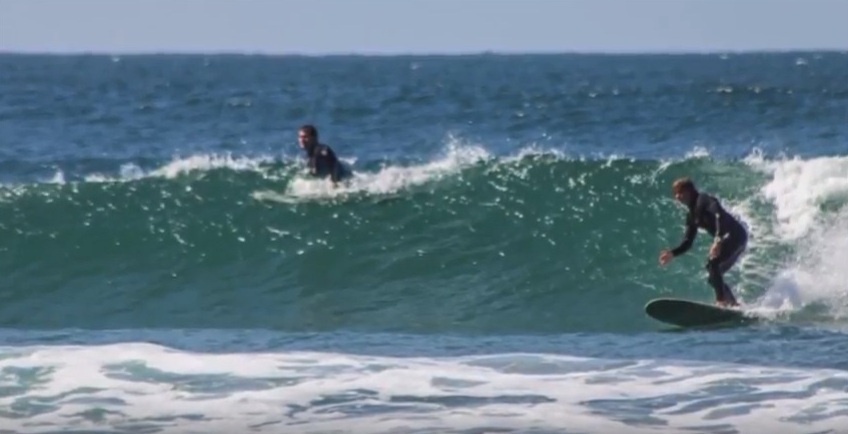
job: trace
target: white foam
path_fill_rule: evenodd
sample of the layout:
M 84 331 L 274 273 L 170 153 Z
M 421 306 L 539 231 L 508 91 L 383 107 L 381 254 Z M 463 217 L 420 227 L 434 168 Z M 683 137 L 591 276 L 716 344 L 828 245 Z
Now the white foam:
M 776 243 L 791 248 L 795 253 L 788 263 L 780 264 L 777 275 L 760 301 L 761 308 L 779 311 L 797 310 L 811 303 L 821 304 L 830 307 L 830 315 L 838 318 L 848 316 L 848 226 L 848 157 L 838 156 L 803 159 L 797 157 L 768 160 L 758 153 L 751 156 L 746 160 L 750 165 L 771 175 L 771 180 L 762 187 L 761 194 L 775 208 L 774 223 L 771 234 L 776 237 Z
M 362 172 L 354 172 L 352 179 L 334 188 L 330 182 L 305 176 L 293 179 L 285 191 L 279 192 L 266 190 L 254 192 L 253 197 L 260 200 L 269 200 L 292 203 L 304 200 L 324 199 L 348 196 L 354 194 L 388 195 L 416 186 L 456 174 L 477 163 L 493 159 L 493 155 L 482 145 L 471 143 L 449 135 L 445 150 L 440 158 L 417 165 L 405 166 L 387 166 L 374 173 Z M 560 149 L 545 147 L 534 143 L 523 147 L 512 154 L 497 158 L 498 164 L 490 170 L 506 169 L 520 178 L 525 178 L 530 167 L 524 166 L 517 168 L 514 164 L 535 156 L 550 157 L 558 161 L 574 160 L 587 160 L 587 156 L 573 157 Z M 611 154 L 607 155 L 593 155 L 592 159 L 603 158 L 608 165 L 620 160 L 633 160 L 625 155 Z
M 295 177 L 280 197 L 295 201 L 301 199 L 325 199 L 361 193 L 376 195 L 383 195 L 395 193 L 404 189 L 430 182 L 459 172 L 463 169 L 491 157 L 489 152 L 480 146 L 463 144 L 459 142 L 451 142 L 441 158 L 421 164 L 408 166 L 387 166 L 374 173 L 354 171 L 353 176 L 336 187 L 326 180 L 306 177 Z M 274 197 L 273 192 L 258 192 L 253 196 Z
M 480 162 L 493 159 L 493 155 L 484 146 L 468 142 L 453 136 L 448 136 L 447 145 L 441 157 L 434 160 L 411 166 L 401 166 L 389 165 L 374 173 L 355 171 L 351 179 L 335 187 L 324 179 L 316 179 L 306 176 L 298 176 L 292 180 L 285 191 L 262 190 L 252 193 L 254 199 L 293 203 L 305 200 L 326 199 L 344 197 L 354 194 L 389 195 L 448 176 L 457 174 L 468 167 Z M 562 150 L 533 143 L 522 147 L 512 154 L 499 157 L 495 166 L 489 170 L 507 170 L 511 174 L 523 179 L 527 176 L 529 166 L 515 166 L 529 157 L 550 157 L 559 161 L 578 160 L 582 161 L 604 159 L 608 167 L 617 161 L 626 160 L 633 161 L 632 157 L 620 154 L 601 154 L 589 156 L 572 156 Z M 697 158 L 708 155 L 705 149 L 696 147 L 683 158 Z M 658 174 L 666 167 L 661 167 L 653 176 Z M 585 177 L 586 173 L 579 175 Z
M 706 147 L 702 146 L 695 146 L 685 154 L 684 159 L 688 160 L 689 159 L 698 159 L 707 158 L 711 156 L 710 151 Z
M 848 416 L 837 412 L 844 407 L 846 372 L 811 369 L 772 368 L 724 364 L 642 360 L 618 361 L 535 354 L 511 354 L 450 358 L 391 358 L 322 353 L 197 354 L 146 344 L 119 344 L 95 347 L 54 346 L 0 349 L 0 367 L 7 392 L 0 399 L 0 407 L 24 413 L 37 402 L 40 411 L 3 420 L 3 428 L 23 433 L 65 428 L 107 430 L 140 423 L 174 432 L 309 432 L 328 431 L 374 433 L 402 429 L 450 432 L 488 427 L 595 433 L 622 432 L 634 433 L 679 432 L 696 427 L 724 425 L 742 432 L 823 432 L 848 427 Z M 15 376 L 10 373 L 26 368 L 42 369 L 34 382 L 31 375 Z M 94 410 L 107 411 L 102 419 L 84 418 L 83 414 Z M 794 420 L 817 414 L 819 419 Z M 625 423 L 628 418 L 643 423 Z
M 260 164 L 271 160 L 270 157 L 262 158 L 238 157 L 234 157 L 230 154 L 222 155 L 208 154 L 190 156 L 186 158 L 178 158 L 163 167 L 153 171 L 150 175 L 160 177 L 173 178 L 185 173 L 198 170 L 206 171 L 214 169 L 225 168 L 238 171 L 253 170 L 257 170 Z
M 146 178 L 161 178 L 172 179 L 193 172 L 201 172 L 225 168 L 236 171 L 260 171 L 262 164 L 273 161 L 271 156 L 250 157 L 243 156 L 238 157 L 228 154 L 200 154 L 183 157 L 175 157 L 163 166 L 152 170 L 146 171 L 134 163 L 126 163 L 121 166 L 117 176 L 94 173 L 85 176 L 84 181 L 93 183 L 118 182 L 133 181 Z
M 835 319 L 848 318 L 848 206 L 842 212 L 828 220 L 823 220 L 822 227 L 811 230 L 806 238 L 800 243 L 793 263 L 778 275 L 766 296 L 765 302 L 775 304 L 779 303 L 794 308 L 799 308 L 809 304 L 819 304 L 829 307 L 829 316 Z
M 762 195 L 774 203 L 779 234 L 788 240 L 796 240 L 804 236 L 817 225 L 819 219 L 822 215 L 822 205 L 829 201 L 837 200 L 848 201 L 848 156 L 841 157 L 824 157 L 808 159 L 795 158 L 775 160 L 767 160 L 760 154 L 754 154 L 746 160 L 751 166 L 772 174 L 772 180 L 762 188 Z

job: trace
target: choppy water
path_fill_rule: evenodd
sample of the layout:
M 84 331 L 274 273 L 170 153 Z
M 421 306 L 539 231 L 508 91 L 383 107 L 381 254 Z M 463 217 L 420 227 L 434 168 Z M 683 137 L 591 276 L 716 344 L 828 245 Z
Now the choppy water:
M 848 53 L 787 53 L 653 56 L 260 57 L 246 56 L 0 56 L 0 431 L 49 432 L 70 428 L 92 432 L 557 432 L 848 433 Z M 681 241 L 684 212 L 670 197 L 670 182 L 689 175 L 747 222 L 752 248 L 728 278 L 747 309 L 767 320 L 749 327 L 676 331 L 646 317 L 642 308 L 651 297 L 668 296 L 710 301 L 704 270 L 708 237 L 665 269 L 657 266 L 658 251 Z M 317 123 L 323 139 L 354 169 L 355 177 L 337 190 L 305 176 L 295 140 L 298 125 Z

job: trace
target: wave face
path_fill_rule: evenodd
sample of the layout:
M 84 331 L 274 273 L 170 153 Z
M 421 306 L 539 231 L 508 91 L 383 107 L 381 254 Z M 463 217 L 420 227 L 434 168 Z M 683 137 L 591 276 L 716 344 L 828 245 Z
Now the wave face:
M 0 269 L 10 284 L 3 310 L 7 323 L 18 327 L 143 327 L 274 328 L 290 331 L 322 330 L 539 332 L 622 331 L 649 327 L 639 309 L 625 308 L 665 294 L 707 300 L 711 293 L 704 279 L 702 264 L 709 242 L 704 234 L 692 252 L 667 269 L 656 266 L 657 251 L 681 242 L 684 211 L 671 199 L 669 185 L 680 175 L 703 179 L 702 189 L 718 192 L 726 207 L 747 222 L 753 238 L 749 252 L 730 278 L 744 301 L 765 308 L 800 308 L 809 303 L 826 305 L 835 321 L 846 313 L 843 262 L 848 192 L 848 157 L 770 160 L 756 154 L 734 163 L 696 155 L 676 162 L 612 158 L 606 161 L 573 159 L 550 153 L 524 152 L 512 157 L 494 157 L 480 147 L 453 147 L 442 159 L 407 166 L 395 165 L 359 172 L 347 185 L 334 189 L 323 181 L 303 178 L 295 164 L 205 156 L 177 160 L 150 172 L 124 169 L 125 176 L 116 180 L 90 174 L 84 181 L 21 185 L 4 189 L 0 211 L 6 255 Z
M 279 432 L 514 433 L 703 432 L 843 433 L 847 424 L 848 308 L 848 54 L 835 52 L 664 56 L 520 55 L 362 57 L 168 56 L 0 56 L 0 429 L 28 433 L 70 429 L 91 432 Z M 656 261 L 661 250 L 681 242 L 685 212 L 671 197 L 670 184 L 687 175 L 745 222 L 752 236 L 748 252 L 727 277 L 747 310 L 765 319 L 755 325 L 701 330 L 674 330 L 645 316 L 643 305 L 656 296 L 711 301 L 704 268 L 709 241 L 702 233 L 690 253 L 661 268 Z M 355 175 L 337 188 L 305 176 L 294 134 L 303 123 L 314 123 Z

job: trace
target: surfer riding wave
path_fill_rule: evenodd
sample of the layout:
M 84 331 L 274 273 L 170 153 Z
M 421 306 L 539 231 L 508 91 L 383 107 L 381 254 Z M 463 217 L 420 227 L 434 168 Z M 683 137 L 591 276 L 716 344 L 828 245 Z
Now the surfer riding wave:
M 716 303 L 721 306 L 739 306 L 731 289 L 724 280 L 724 275 L 738 260 L 747 248 L 748 232 L 740 222 L 725 210 L 714 196 L 698 191 L 693 181 L 687 177 L 675 180 L 672 186 L 674 197 L 688 208 L 684 238 L 678 246 L 672 249 L 663 250 L 659 258 L 660 264 L 664 266 L 674 258 L 683 254 L 691 248 L 699 228 L 705 229 L 714 239 L 706 266 L 709 274 L 708 281 L 715 291 Z

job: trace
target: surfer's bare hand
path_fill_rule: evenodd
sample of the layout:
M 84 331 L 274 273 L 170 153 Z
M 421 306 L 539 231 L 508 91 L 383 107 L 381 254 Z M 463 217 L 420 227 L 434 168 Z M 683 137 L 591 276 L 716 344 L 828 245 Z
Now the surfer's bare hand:
M 720 243 L 717 241 L 712 244 L 712 245 L 710 249 L 709 254 L 710 259 L 715 259 L 720 253 Z
M 669 250 L 663 250 L 660 255 L 659 260 L 660 264 L 664 266 L 674 258 L 673 253 Z

